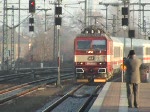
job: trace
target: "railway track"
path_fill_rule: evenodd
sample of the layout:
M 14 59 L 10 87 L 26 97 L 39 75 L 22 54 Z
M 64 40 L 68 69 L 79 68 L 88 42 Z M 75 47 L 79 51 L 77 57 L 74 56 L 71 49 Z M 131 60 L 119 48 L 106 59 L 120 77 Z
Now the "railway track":
M 52 84 L 57 82 L 57 74 L 54 74 L 48 77 L 33 81 L 25 83 L 15 86 L 11 87 L 7 87 L 6 89 L 1 89 L 0 92 L 0 104 L 1 104 L 14 99 L 18 97 L 22 96 L 38 89 L 39 88 L 44 86 L 48 84 Z M 65 80 L 69 79 L 74 78 L 74 75 L 70 73 L 66 74 L 61 75 L 61 80 Z
M 25 70 L 24 73 L 19 73 L 11 74 L 7 75 L 9 74 L 1 74 L 0 77 L 0 90 L 4 89 L 17 85 L 22 85 L 20 84 L 24 83 L 34 80 L 32 81 L 36 80 L 46 77 L 50 76 L 48 75 L 53 76 L 54 72 L 56 75 L 57 71 L 57 70 L 52 67 L 50 70 L 50 68 L 40 69 L 41 70 L 35 69 L 35 71 L 30 72 L 30 69 L 22 69 Z M 74 73 L 70 73 L 71 71 L 70 69 L 66 68 L 63 70 L 61 70 L 62 77 L 61 75 L 62 80 L 63 79 L 67 78 L 68 79 L 69 77 L 72 78 L 72 74 Z M 66 73 L 69 73 L 68 76 Z M 62 74 L 64 74 L 65 72 L 65 75 Z M 29 71 L 26 71 L 27 70 Z
M 37 83 L 34 84 L 30 83 L 26 85 L 28 86 L 21 87 L 17 89 L 17 87 L 14 87 L 3 90 L 0 91 L 0 99 L 6 97 L 4 96 L 9 96 L 8 98 L 0 101 L 0 104 L 4 106 L 2 110 L 9 110 L 8 112 L 10 111 L 10 108 L 13 106 L 9 106 L 8 104 L 13 105 L 14 104 L 18 103 L 20 104 L 14 105 L 16 109 L 17 108 L 22 108 L 27 109 L 31 111 L 43 112 L 44 110 L 53 105 L 53 107 L 52 112 L 59 112 L 57 111 L 65 112 L 69 112 L 73 110 L 73 112 L 77 112 L 76 111 L 80 112 L 88 110 L 88 109 L 96 97 L 97 97 L 98 93 L 98 92 L 93 93 L 95 92 L 93 91 L 100 91 L 100 89 L 98 90 L 96 90 L 96 88 L 100 88 L 96 85 L 93 86 L 89 85 L 85 85 L 81 87 L 72 93 L 66 95 L 66 92 L 71 90 L 72 88 L 76 87 L 76 83 L 73 84 L 70 79 L 74 79 L 74 77 L 73 73 L 63 73 L 65 74 L 61 74 L 61 81 L 65 81 L 64 82 L 69 79 L 69 83 L 65 85 L 65 86 L 69 84 L 70 83 L 72 83 L 72 87 L 67 90 L 68 91 L 63 90 L 63 94 L 55 93 L 53 95 L 48 94 L 51 93 L 52 94 L 51 91 L 60 89 L 56 86 L 53 84 L 57 82 L 57 77 L 55 77 L 56 79 L 54 79 L 55 81 L 51 83 L 51 82 L 48 83 L 50 80 Z M 40 99 L 43 97 L 42 99 L 44 99 L 45 95 L 44 94 L 43 92 L 48 92 L 46 93 L 44 93 L 48 95 L 46 95 L 48 101 L 41 100 L 43 101 L 43 103 L 40 100 L 37 102 L 34 101 L 35 97 L 37 98 L 35 99 Z M 48 76 L 44 74 L 46 73 L 40 75 L 38 73 L 34 76 L 38 75 L 42 78 L 46 77 Z M 33 105 L 38 105 L 38 108 L 33 107 L 31 103 L 29 102 L 33 102 L 34 103 Z M 62 101 L 58 104 L 54 104 L 57 100 L 59 103 L 59 99 L 62 99 Z M 35 96 L 35 94 L 41 94 L 39 93 L 43 94 L 43 96 Z M 23 102 L 27 102 L 26 103 L 26 105 L 20 103 L 22 102 L 21 100 L 24 99 Z M 63 96 L 65 96 L 65 100 L 63 100 Z M 4 108 L 8 106 L 6 105 L 8 105 L 9 109 L 6 108 Z M 52 74 L 56 76 L 57 76 L 57 72 L 56 74 Z M 49 99 L 49 97 L 52 97 L 52 99 Z M 61 109 L 65 107 L 65 109 L 63 110 Z M 17 81 L 13 79 L 15 82 Z M 42 105 L 39 104 L 41 103 L 43 104 Z M 16 110 L 16 112 L 20 112 L 18 111 Z M 54 87 L 54 88 L 52 87 L 53 85 Z M 102 88 L 102 86 L 99 87 Z M 18 105 L 19 107 L 16 106 Z M 68 105 L 67 107 L 65 106 Z M 22 90 L 22 94 L 21 92 Z
M 37 110 L 37 112 L 59 112 L 57 111 L 66 112 L 72 111 L 75 112 L 82 112 L 89 108 L 91 104 L 92 100 L 93 100 L 94 103 L 94 99 L 97 97 L 98 93 L 98 90 L 99 92 L 102 88 L 104 84 L 102 84 L 95 86 L 90 86 L 86 84 L 82 84 L 78 86 L 67 93 L 61 97 L 53 103 L 52 104 L 47 106 L 42 109 Z M 70 105 L 74 102 L 73 106 Z M 76 107 L 75 111 L 74 108 L 72 107 Z M 90 90 L 92 91 L 89 91 Z
M 14 99 L 18 97 L 22 96 L 36 90 L 41 87 L 49 83 L 55 83 L 56 81 L 56 77 L 52 77 L 50 78 L 46 78 L 39 80 L 27 83 L 21 85 L 15 86 L 14 87 L 3 90 L 0 91 L 0 104 L 1 104 Z

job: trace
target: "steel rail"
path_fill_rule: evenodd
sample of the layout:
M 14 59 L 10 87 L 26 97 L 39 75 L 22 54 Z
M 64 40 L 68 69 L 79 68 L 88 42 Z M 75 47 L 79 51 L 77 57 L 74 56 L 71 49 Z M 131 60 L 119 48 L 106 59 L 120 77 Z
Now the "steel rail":
M 75 92 L 83 86 L 85 85 L 83 84 L 80 85 L 76 88 L 70 91 L 62 97 L 56 101 L 51 105 L 49 106 L 44 110 L 41 112 L 50 112 L 51 111 L 64 101 Z
M 86 101 L 80 108 L 78 111 L 79 112 L 84 112 L 87 108 L 91 102 L 94 98 L 95 97 L 99 96 L 98 95 L 97 91 L 98 92 L 101 88 L 102 90 L 102 88 L 104 85 L 104 83 L 101 83 L 101 84 L 97 86 L 95 90 L 94 90 L 92 94 L 90 94 L 88 99 Z

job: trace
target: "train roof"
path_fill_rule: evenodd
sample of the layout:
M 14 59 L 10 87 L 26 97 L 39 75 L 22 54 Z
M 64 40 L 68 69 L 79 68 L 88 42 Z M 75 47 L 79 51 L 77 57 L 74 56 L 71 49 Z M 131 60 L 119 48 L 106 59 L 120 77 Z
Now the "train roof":
M 110 38 L 114 41 L 112 42 L 117 42 L 122 43 L 122 41 L 116 37 L 112 37 Z
M 132 41 L 132 45 L 135 46 L 141 46 L 150 45 L 150 40 L 140 39 L 133 38 Z M 124 37 L 110 37 L 114 40 L 117 40 L 119 43 L 119 41 L 123 43 L 124 45 Z M 125 38 L 125 42 L 126 46 L 129 46 L 130 48 L 131 44 L 131 38 Z

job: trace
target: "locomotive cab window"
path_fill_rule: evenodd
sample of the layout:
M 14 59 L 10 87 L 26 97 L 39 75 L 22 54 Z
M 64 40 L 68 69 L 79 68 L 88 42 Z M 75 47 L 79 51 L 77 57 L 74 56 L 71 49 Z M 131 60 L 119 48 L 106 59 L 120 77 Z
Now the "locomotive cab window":
M 90 49 L 91 43 L 91 41 L 87 40 L 81 40 L 77 42 L 77 49 L 85 50 L 86 49 Z
M 77 42 L 77 49 L 84 50 L 88 49 L 101 50 L 105 50 L 106 48 L 106 40 L 80 40 L 78 41 Z

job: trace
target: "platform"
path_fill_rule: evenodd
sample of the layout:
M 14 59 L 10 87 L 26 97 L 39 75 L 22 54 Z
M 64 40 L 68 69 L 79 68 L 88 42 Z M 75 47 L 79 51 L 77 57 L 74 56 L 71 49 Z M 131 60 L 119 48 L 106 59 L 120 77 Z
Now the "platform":
M 140 102 L 139 106 L 141 107 L 137 108 L 128 108 L 127 96 L 126 91 L 126 83 L 118 82 L 107 82 L 102 90 L 93 104 L 89 111 L 90 112 L 150 112 L 150 83 L 141 83 L 140 86 L 140 94 L 139 98 Z

